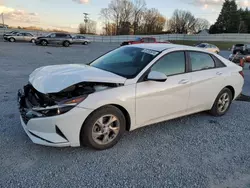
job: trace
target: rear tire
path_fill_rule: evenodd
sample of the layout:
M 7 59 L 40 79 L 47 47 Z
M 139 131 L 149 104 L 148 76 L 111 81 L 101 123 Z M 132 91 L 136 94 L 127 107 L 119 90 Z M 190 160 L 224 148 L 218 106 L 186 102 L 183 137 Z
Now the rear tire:
M 218 95 L 215 101 L 211 110 L 209 111 L 211 115 L 216 116 L 222 116 L 229 110 L 232 100 L 232 93 L 230 89 L 226 88 L 224 88 Z
M 100 150 L 104 150 L 113 147 L 120 139 L 125 131 L 126 121 L 124 116 L 122 112 L 117 108 L 111 105 L 110 105 L 103 107 L 95 111 L 91 114 L 89 116 L 84 123 L 80 133 L 80 139 L 82 144 L 95 149 Z M 113 123 L 108 123 L 111 122 Z
M 15 42 L 16 41 L 15 38 L 12 37 L 8 40 L 11 42 Z
M 69 47 L 70 46 L 70 42 L 68 41 L 64 41 L 63 44 L 64 47 Z

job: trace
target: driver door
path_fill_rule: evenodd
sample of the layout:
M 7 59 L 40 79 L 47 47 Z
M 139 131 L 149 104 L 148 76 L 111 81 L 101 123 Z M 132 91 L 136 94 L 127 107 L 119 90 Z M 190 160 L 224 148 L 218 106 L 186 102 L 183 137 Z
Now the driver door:
M 167 54 L 162 57 L 152 66 L 151 71 L 157 71 L 166 74 L 167 78 L 166 82 L 151 81 L 147 81 L 147 80 L 137 83 L 136 90 L 136 124 L 137 128 L 143 126 L 154 123 L 174 118 L 180 116 L 185 115 L 188 103 L 190 91 L 191 77 L 190 73 L 186 73 L 186 61 L 185 54 L 182 50 L 177 52 L 172 52 Z

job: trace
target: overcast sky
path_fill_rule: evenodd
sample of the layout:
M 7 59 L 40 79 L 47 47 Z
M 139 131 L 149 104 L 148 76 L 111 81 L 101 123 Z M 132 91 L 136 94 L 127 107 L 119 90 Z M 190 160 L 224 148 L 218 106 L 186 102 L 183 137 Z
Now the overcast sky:
M 90 18 L 97 21 L 98 29 L 99 31 L 101 27 L 101 19 L 99 15 L 100 9 L 108 6 L 108 3 L 112 0 L 0 0 L 0 14 L 4 12 L 6 24 L 16 26 L 36 26 L 46 28 L 54 28 L 63 29 L 71 31 L 76 31 L 78 26 L 80 22 L 83 22 L 84 17 L 82 13 L 86 12 L 90 14 Z M 174 10 L 177 9 L 188 10 L 192 12 L 196 17 L 205 18 L 211 23 L 215 22 L 218 15 L 222 6 L 223 0 L 146 0 L 147 6 L 149 8 L 157 8 L 166 18 L 170 18 Z M 242 7 L 250 7 L 250 0 L 238 0 L 237 4 Z

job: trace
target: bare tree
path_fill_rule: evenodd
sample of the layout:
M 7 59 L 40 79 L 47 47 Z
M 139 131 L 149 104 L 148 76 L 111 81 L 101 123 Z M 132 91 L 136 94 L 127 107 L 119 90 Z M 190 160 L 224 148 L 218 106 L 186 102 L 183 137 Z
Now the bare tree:
M 173 15 L 169 21 L 168 26 L 170 31 L 174 33 L 193 33 L 195 30 L 196 23 L 197 21 L 194 16 L 193 16 L 191 12 L 187 11 L 179 10 L 178 9 L 174 11 Z
M 84 23 L 80 23 L 79 26 L 79 33 L 82 34 L 86 34 L 86 28 Z
M 108 30 L 115 25 L 116 27 L 116 34 L 129 34 L 133 31 L 134 34 L 139 33 L 153 33 L 162 32 L 165 25 L 166 20 L 163 15 L 161 15 L 157 9 L 152 9 L 146 10 L 146 5 L 145 0 L 112 0 L 109 4 L 107 8 L 102 9 L 100 13 L 101 16 L 104 21 L 104 25 L 103 29 L 104 29 L 106 34 L 111 32 Z M 110 27 L 111 25 L 112 23 L 112 27 Z
M 146 9 L 146 4 L 145 0 L 134 0 L 133 3 L 134 6 L 133 11 L 133 30 L 134 34 L 136 34 L 138 26 L 140 25 L 140 22 L 144 12 Z
M 154 34 L 162 32 L 163 28 L 164 29 L 166 21 L 165 17 L 159 13 L 160 12 L 156 9 L 152 8 L 153 9 L 146 10 L 143 17 L 143 33 L 147 33 Z
M 111 26 L 110 16 L 110 12 L 109 8 L 102 8 L 100 14 L 100 19 L 103 20 L 104 27 L 102 28 L 106 31 L 104 31 L 105 35 L 112 35 L 113 32 L 110 30 L 113 29 Z M 116 30 L 114 28 L 114 30 L 116 34 Z
M 85 26 L 85 23 L 80 23 L 79 26 L 79 30 L 80 34 L 88 34 L 86 33 L 92 34 L 96 34 L 96 22 L 92 20 L 88 20 L 88 21 Z
M 123 0 L 112 0 L 109 5 L 108 8 L 110 13 L 108 14 L 110 14 L 110 18 L 116 25 L 116 35 L 119 29 L 121 16 L 122 7 L 121 6 L 121 1 Z
M 197 18 L 196 21 L 195 27 L 195 31 L 198 32 L 205 29 L 209 29 L 210 25 L 209 21 L 205 19 L 199 18 Z

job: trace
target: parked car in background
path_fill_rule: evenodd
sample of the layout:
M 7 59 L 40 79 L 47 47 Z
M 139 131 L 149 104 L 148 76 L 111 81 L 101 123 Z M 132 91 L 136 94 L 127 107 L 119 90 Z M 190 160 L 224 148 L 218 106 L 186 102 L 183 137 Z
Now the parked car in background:
M 244 55 L 246 54 L 250 54 L 250 44 L 236 44 L 234 45 L 233 45 L 231 50 L 232 52 L 232 54 L 237 54 L 238 52 Z
M 244 82 L 242 68 L 219 55 L 188 46 L 168 44 L 138 44 L 121 47 L 103 55 L 87 65 L 81 64 L 55 65 L 38 68 L 30 74 L 28 84 L 18 92 L 19 107 L 22 127 L 34 143 L 50 146 L 60 147 L 69 146 L 75 147 L 81 144 L 100 150 L 110 148 L 118 142 L 126 130 L 131 131 L 144 126 L 203 111 L 208 111 L 215 116 L 223 116 L 229 109 L 232 101 L 241 93 Z
M 6 32 L 3 36 L 5 40 L 5 37 L 13 35 L 17 35 L 15 34 L 19 33 L 19 31 L 12 31 L 7 33 Z
M 30 33 L 23 32 L 21 33 L 16 33 L 15 35 L 5 36 L 4 39 L 9 41 L 10 42 L 30 42 L 35 43 L 36 37 L 35 35 L 34 37 L 34 35 Z
M 68 47 L 73 43 L 73 39 L 71 35 L 67 33 L 51 33 L 46 36 L 38 37 L 37 38 L 35 42 L 38 45 L 47 46 L 49 44 L 63 45 L 64 47 Z
M 78 35 L 77 35 L 73 37 L 73 44 L 82 44 L 86 45 L 90 43 L 91 41 L 84 36 Z
M 212 44 L 206 43 L 201 43 L 197 45 L 195 45 L 197 46 L 195 47 L 202 48 L 207 51 L 215 53 L 217 53 L 217 55 L 220 51 L 220 49 L 216 46 Z
M 147 43 L 165 43 L 167 44 L 171 42 L 166 41 L 162 42 L 158 42 L 154 37 L 145 37 L 141 38 L 139 37 L 134 40 L 132 41 L 125 41 L 120 45 L 122 46 L 134 44 Z

